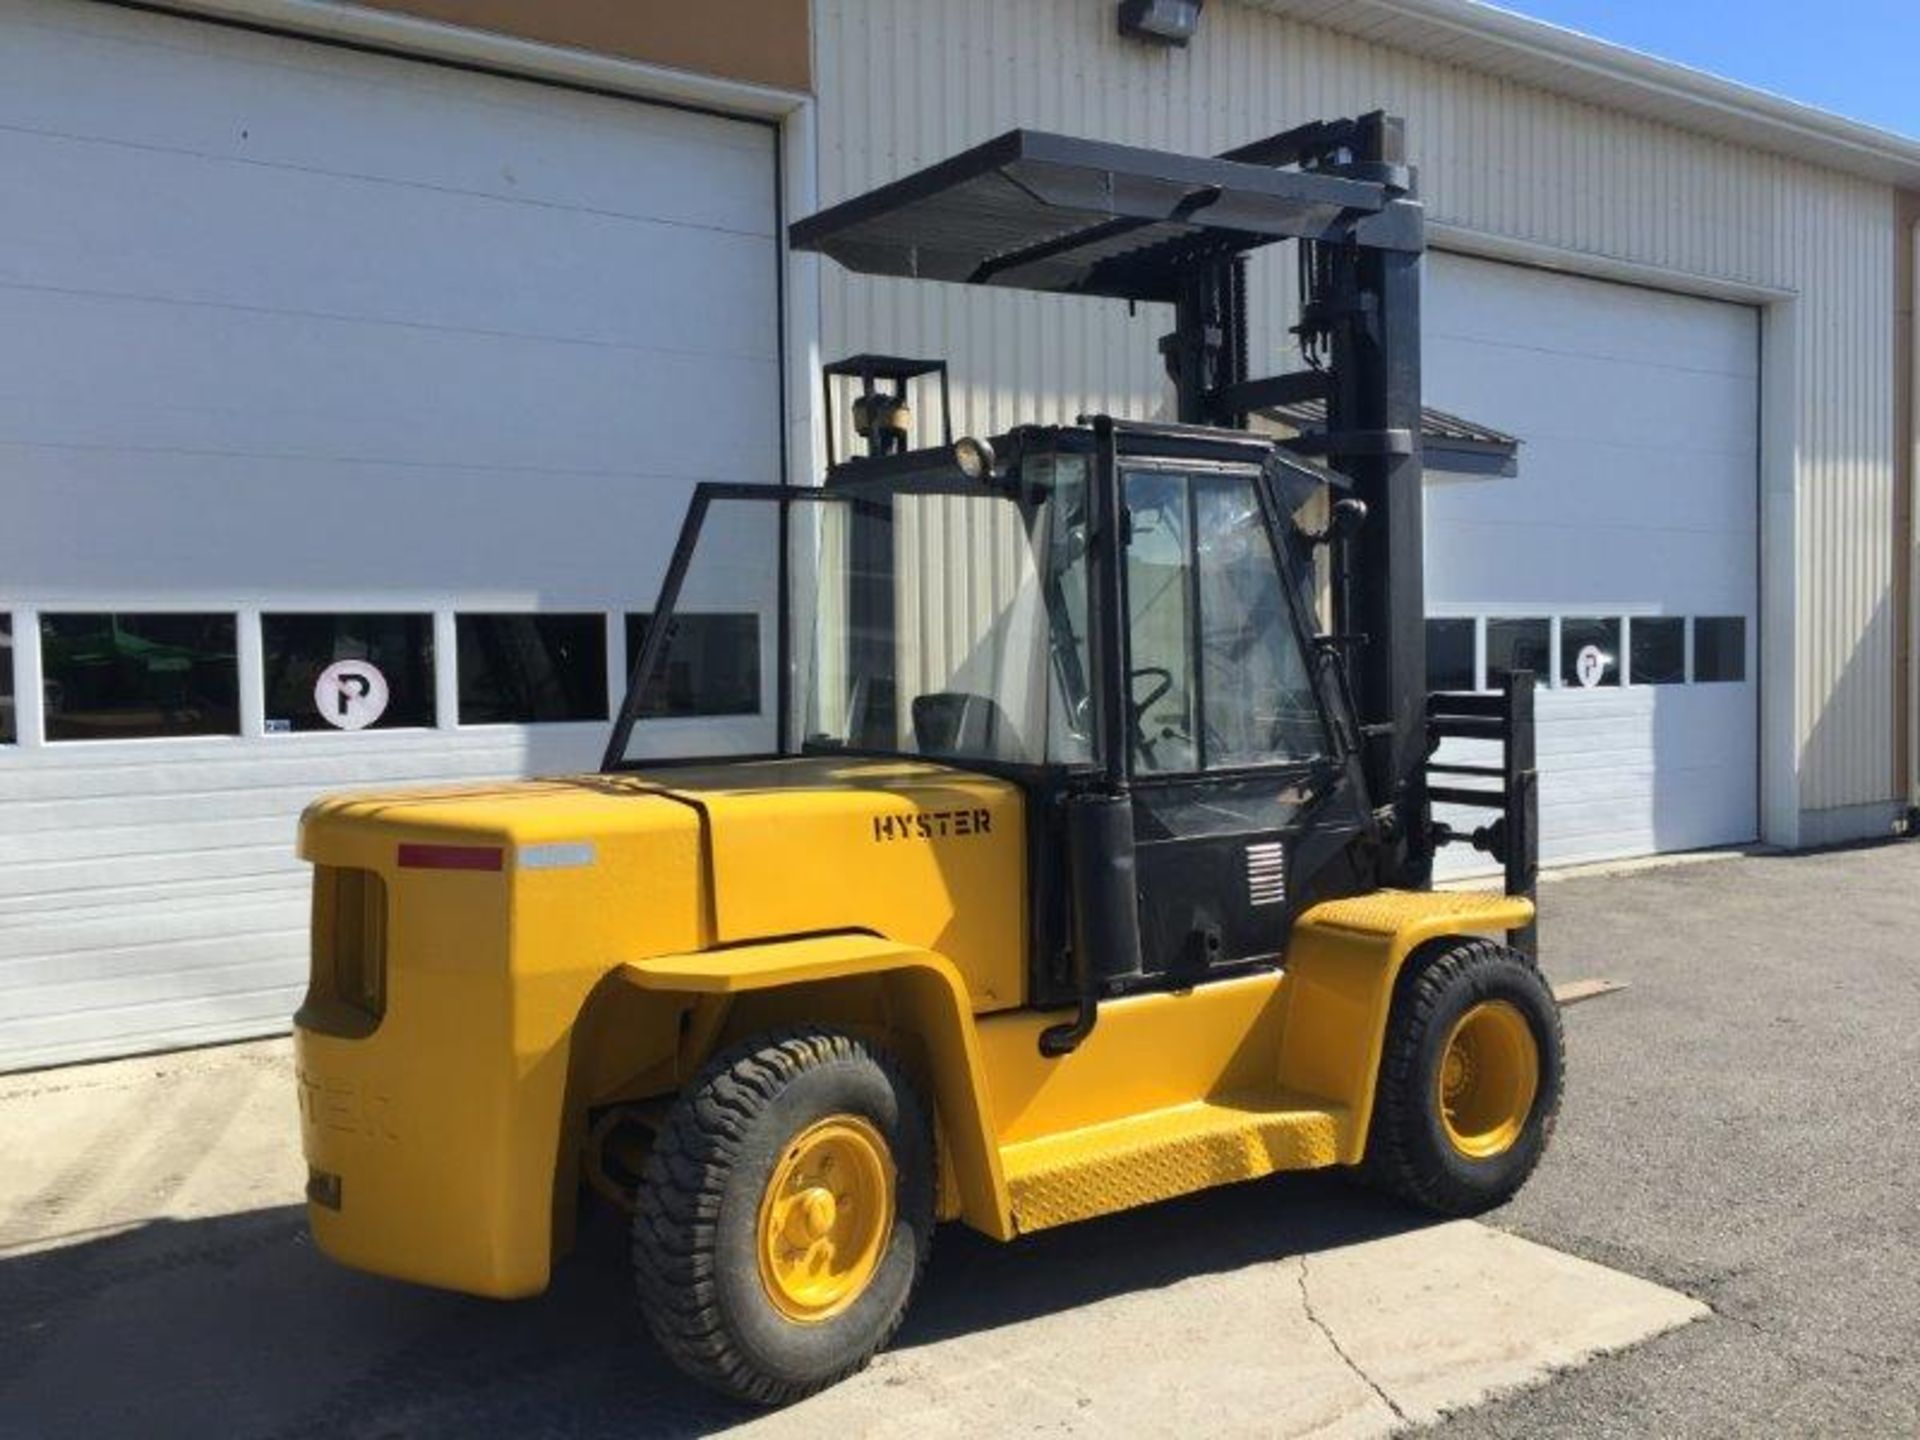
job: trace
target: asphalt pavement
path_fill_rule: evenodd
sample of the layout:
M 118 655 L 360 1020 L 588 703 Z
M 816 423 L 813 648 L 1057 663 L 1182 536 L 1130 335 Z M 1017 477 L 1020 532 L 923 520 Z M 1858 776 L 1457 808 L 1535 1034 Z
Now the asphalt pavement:
M 1920 842 L 1899 842 L 1818 853 L 1705 861 L 1623 875 L 1550 881 L 1542 890 L 1544 965 L 1553 979 L 1612 978 L 1630 987 L 1568 1010 L 1569 1082 L 1555 1147 L 1527 1189 L 1490 1221 L 1505 1230 L 1687 1292 L 1713 1307 L 1713 1318 L 1452 1420 L 1439 1433 L 1454 1436 L 1920 1436 Z

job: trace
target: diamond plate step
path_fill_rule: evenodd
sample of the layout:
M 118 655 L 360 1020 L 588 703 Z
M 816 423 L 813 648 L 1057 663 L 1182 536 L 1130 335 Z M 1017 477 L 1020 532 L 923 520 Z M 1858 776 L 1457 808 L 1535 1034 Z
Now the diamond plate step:
M 1018 1231 L 1025 1233 L 1109 1213 L 1235 1181 L 1251 1179 L 1286 1170 L 1321 1168 L 1337 1163 L 1339 1141 L 1346 1118 L 1344 1109 L 1281 1093 L 1224 1095 L 1004 1147 L 1002 1157 Z

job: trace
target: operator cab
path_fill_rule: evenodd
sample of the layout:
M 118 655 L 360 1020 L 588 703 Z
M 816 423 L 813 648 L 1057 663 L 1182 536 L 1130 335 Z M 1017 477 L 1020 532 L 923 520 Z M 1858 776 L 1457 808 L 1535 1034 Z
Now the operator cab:
M 986 772 L 1018 783 L 1027 797 L 1036 1003 L 1070 1004 L 1082 993 L 1074 953 L 1095 957 L 1100 994 L 1156 987 L 1278 962 L 1293 914 L 1315 900 L 1363 887 L 1366 859 L 1354 846 L 1371 827 L 1337 670 L 1317 635 L 1313 545 L 1297 516 L 1339 478 L 1246 431 L 1097 419 L 1072 427 L 1019 427 L 988 445 L 966 438 L 910 451 L 900 445 L 913 380 L 945 375 L 935 363 L 864 356 L 845 363 L 864 387 L 850 408 L 868 453 L 835 463 L 821 489 L 703 485 L 690 510 L 608 757 L 614 770 L 746 755 L 878 757 Z M 752 601 L 772 655 L 772 724 L 692 730 L 674 719 L 675 692 L 699 657 L 687 617 Z M 1074 915 L 1104 916 L 1108 933 L 1074 942 Z

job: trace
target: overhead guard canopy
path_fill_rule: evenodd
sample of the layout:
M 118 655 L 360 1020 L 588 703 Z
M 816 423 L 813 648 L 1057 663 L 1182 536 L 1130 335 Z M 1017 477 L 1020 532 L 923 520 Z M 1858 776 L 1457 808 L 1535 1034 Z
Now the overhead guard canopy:
M 1442 471 L 1454 474 L 1510 478 L 1518 475 L 1518 453 L 1522 442 L 1516 436 L 1433 407 L 1421 407 L 1423 466 L 1427 471 Z M 1327 427 L 1325 399 L 1311 398 L 1292 402 L 1261 407 L 1257 413 L 1302 437 L 1323 433 Z
M 1173 301 L 1178 280 L 1203 264 L 1287 238 L 1333 239 L 1388 205 L 1387 187 L 1367 181 L 1220 159 L 1202 158 L 1017 129 L 926 169 L 794 223 L 789 232 L 793 248 L 826 254 L 853 272 L 1145 301 Z

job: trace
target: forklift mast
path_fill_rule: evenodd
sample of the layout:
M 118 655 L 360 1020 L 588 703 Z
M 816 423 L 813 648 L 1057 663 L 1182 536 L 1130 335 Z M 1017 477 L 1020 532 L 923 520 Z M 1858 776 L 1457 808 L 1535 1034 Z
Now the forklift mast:
M 1380 186 L 1383 209 L 1343 238 L 1300 240 L 1298 339 L 1307 370 L 1258 379 L 1248 375 L 1248 305 L 1245 252 L 1195 264 L 1180 278 L 1174 331 L 1161 340 L 1181 422 L 1245 429 L 1250 412 L 1265 405 L 1321 398 L 1329 416 L 1324 432 L 1296 440 L 1288 448 L 1320 457 L 1351 480 L 1354 495 L 1366 508 L 1366 524 L 1333 551 L 1332 632 L 1348 657 L 1367 782 L 1382 824 L 1387 883 L 1419 887 L 1430 880 L 1432 849 L 1423 771 L 1428 752 L 1424 608 L 1420 337 L 1421 220 L 1401 120 L 1376 112 L 1352 120 L 1314 124 L 1227 152 L 1220 158 L 1243 164 L 1293 166 Z
M 1431 741 L 1426 684 L 1420 431 L 1420 271 L 1425 229 L 1400 119 L 1379 113 L 1305 125 L 1210 160 L 1018 130 L 794 224 L 793 248 L 824 253 L 857 272 L 1171 304 L 1175 328 L 1160 341 L 1181 424 L 1241 430 L 1262 407 L 1321 399 L 1329 417 L 1324 431 L 1286 443 L 1342 474 L 1365 509 L 1365 524 L 1332 540 L 1331 636 L 1351 683 L 1364 779 L 1377 827 L 1376 883 L 1417 889 L 1429 882 L 1435 838 L 1425 781 Z M 1282 239 L 1298 243 L 1298 341 L 1305 368 L 1262 378 L 1249 373 L 1247 253 Z M 872 357 L 857 357 L 842 369 L 872 387 Z

